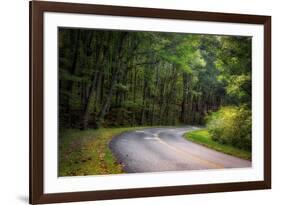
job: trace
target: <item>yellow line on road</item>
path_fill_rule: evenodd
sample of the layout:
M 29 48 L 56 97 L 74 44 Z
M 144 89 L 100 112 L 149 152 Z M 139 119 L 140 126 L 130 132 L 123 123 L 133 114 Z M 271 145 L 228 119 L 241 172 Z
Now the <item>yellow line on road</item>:
M 189 158 L 191 158 L 196 161 L 203 163 L 206 165 L 208 165 L 214 168 L 224 168 L 224 166 L 222 164 L 213 162 L 202 158 L 189 152 L 185 151 L 184 151 L 173 146 L 167 143 L 158 137 L 158 135 L 154 134 L 155 138 L 161 143 L 165 145 L 171 149 L 179 153 L 180 153 Z

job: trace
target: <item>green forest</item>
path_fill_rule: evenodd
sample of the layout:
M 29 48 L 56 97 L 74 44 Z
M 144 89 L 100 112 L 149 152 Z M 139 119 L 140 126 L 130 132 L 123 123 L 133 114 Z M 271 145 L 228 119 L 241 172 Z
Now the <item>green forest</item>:
M 206 125 L 214 140 L 224 144 L 230 144 L 245 150 L 251 150 L 251 72 L 252 68 L 251 55 L 251 37 L 177 33 L 155 32 L 98 30 L 63 28 L 59 28 L 59 130 L 74 129 L 84 130 L 89 129 L 151 126 Z

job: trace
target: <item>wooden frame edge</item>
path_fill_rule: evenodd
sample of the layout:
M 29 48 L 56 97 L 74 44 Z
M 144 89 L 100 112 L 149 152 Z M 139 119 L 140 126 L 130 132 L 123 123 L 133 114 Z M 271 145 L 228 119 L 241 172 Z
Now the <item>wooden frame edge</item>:
M 177 195 L 196 194 L 200 194 L 220 192 L 244 191 L 251 190 L 260 190 L 265 189 L 266 185 L 264 181 L 259 181 L 257 182 L 230 183 L 225 184 L 202 185 L 185 186 L 167 187 L 145 188 L 117 190 L 103 191 L 74 192 L 53 194 L 45 194 L 40 197 L 36 202 L 36 204 L 54 203 L 65 202 L 92 201 L 95 200 L 121 199 L 126 198 L 156 197 L 157 196 Z M 216 189 L 209 189 L 215 185 Z
M 30 118 L 29 122 L 30 126 L 30 158 L 29 156 L 30 164 L 30 186 L 29 188 L 30 196 L 29 200 L 30 204 L 34 204 L 38 203 L 43 195 L 43 11 L 40 7 L 40 3 L 31 1 L 29 3 L 30 15 L 29 13 L 30 23 L 30 44 L 29 42 L 30 50 L 30 89 L 29 87 L 30 95 L 30 112 Z M 36 58 L 34 57 L 36 52 Z
M 272 17 L 268 16 L 265 18 L 264 27 L 264 180 L 266 184 L 266 188 L 271 188 L 272 181 L 271 170 L 271 117 L 271 34 L 271 18 Z
M 167 9 L 151 8 L 139 7 L 117 6 L 103 5 L 97 4 L 75 3 L 71 3 L 43 1 L 31 1 L 33 5 L 46 11 L 54 12 L 67 13 L 81 13 L 82 9 L 84 14 L 111 15 L 116 16 L 130 16 L 135 17 L 137 12 L 137 17 L 159 18 L 174 19 L 190 20 L 209 21 L 214 21 L 240 23 L 252 24 L 250 23 L 262 24 L 266 22 L 265 18 L 271 16 L 261 15 L 243 14 L 229 13 L 215 12 L 197 11 L 183 10 Z M 111 9 L 114 8 L 114 10 Z

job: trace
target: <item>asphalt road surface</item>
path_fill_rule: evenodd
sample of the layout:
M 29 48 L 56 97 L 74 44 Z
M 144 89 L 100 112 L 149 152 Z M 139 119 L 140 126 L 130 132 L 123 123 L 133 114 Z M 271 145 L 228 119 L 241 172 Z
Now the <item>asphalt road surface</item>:
M 126 132 L 113 138 L 109 145 L 110 148 L 117 159 L 124 167 L 124 171 L 128 173 L 133 173 L 165 171 L 172 171 L 195 170 L 210 169 L 233 168 L 238 168 L 251 167 L 251 161 L 245 160 L 218 152 L 187 140 L 182 137 L 184 133 L 197 129 L 199 127 L 190 126 L 179 128 L 149 128 L 130 132 Z

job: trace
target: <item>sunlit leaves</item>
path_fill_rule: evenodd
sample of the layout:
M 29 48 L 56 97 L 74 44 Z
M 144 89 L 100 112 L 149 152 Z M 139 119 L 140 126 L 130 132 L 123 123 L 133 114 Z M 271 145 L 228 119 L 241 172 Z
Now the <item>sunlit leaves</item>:
M 251 117 L 251 111 L 245 106 L 243 105 L 238 107 L 236 106 L 232 106 L 222 107 L 219 111 L 215 112 L 208 116 L 207 121 L 207 125 L 213 139 L 223 144 L 230 144 L 242 149 L 251 150 L 251 128 L 252 124 Z
M 248 95 L 249 94 L 245 91 L 250 89 L 250 87 L 249 86 L 251 82 L 250 76 L 248 75 L 234 75 L 229 78 L 229 82 L 227 88 L 227 92 L 229 95 L 237 97 L 238 99 L 242 99 L 244 97 Z

